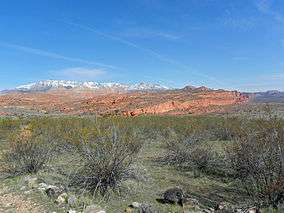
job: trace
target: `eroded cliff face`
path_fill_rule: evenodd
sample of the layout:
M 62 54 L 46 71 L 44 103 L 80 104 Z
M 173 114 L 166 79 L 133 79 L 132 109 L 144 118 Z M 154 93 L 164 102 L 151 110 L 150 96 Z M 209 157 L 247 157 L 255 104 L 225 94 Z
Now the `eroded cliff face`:
M 207 88 L 199 88 L 195 89 L 189 88 L 191 89 L 170 90 L 155 92 L 140 92 L 122 93 L 102 94 L 78 92 L 54 91 L 47 93 L 33 93 L 19 94 L 17 93 L 0 96 L 0 107 L 17 107 L 49 113 L 51 112 L 67 114 L 74 114 L 95 113 L 101 115 L 113 115 L 136 116 L 143 114 L 172 114 L 176 115 L 183 114 L 199 114 L 211 112 L 220 112 L 227 106 L 242 104 L 248 102 L 248 97 L 236 91 L 210 90 Z
M 194 99 L 186 100 L 177 100 L 174 98 L 168 101 L 154 105 L 143 107 L 128 111 L 124 112 L 124 115 L 129 115 L 133 116 L 143 114 L 163 114 L 167 113 L 172 114 L 189 114 L 187 113 L 197 114 L 221 110 L 223 106 L 226 106 L 246 103 L 248 101 L 248 97 L 244 96 L 237 92 L 208 92 L 206 93 L 197 94 Z
M 245 103 L 248 101 L 248 97 L 241 94 L 241 93 L 233 91 L 226 91 L 200 90 L 197 92 L 192 92 L 181 90 L 170 91 L 159 93 L 137 93 L 118 95 L 113 95 L 93 98 L 83 102 L 81 110 L 87 112 L 97 112 L 100 114 L 121 114 L 125 116 L 135 116 L 143 114 L 198 114 L 217 111 L 221 111 L 224 106 L 236 105 Z

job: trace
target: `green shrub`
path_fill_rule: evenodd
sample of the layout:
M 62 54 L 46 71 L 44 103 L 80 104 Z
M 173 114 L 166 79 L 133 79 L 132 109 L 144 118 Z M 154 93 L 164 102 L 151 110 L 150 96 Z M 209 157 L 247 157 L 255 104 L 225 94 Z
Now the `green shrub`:
M 73 173 L 69 176 L 70 180 L 70 186 L 73 187 L 87 190 L 94 194 L 98 193 L 105 195 L 111 190 L 115 191 L 115 190 L 119 189 L 120 183 L 124 180 L 132 176 L 131 167 L 134 157 L 140 149 L 142 144 L 135 132 L 129 129 L 119 129 L 115 127 L 110 127 L 106 129 L 98 129 L 97 131 L 87 132 L 84 141 L 78 147 L 78 152 L 80 157 L 79 166 L 76 172 Z
M 258 205 L 266 207 L 271 206 L 276 208 L 279 203 L 284 202 L 284 121 L 273 116 L 269 116 L 264 119 L 260 119 L 248 121 L 241 127 L 238 134 L 235 138 L 233 144 L 228 148 L 227 152 L 233 169 L 236 175 L 240 180 L 247 192 Z
M 4 172 L 9 176 L 14 176 L 29 173 L 36 173 L 43 168 L 49 161 L 52 157 L 54 148 L 52 142 L 53 136 L 41 130 L 37 129 L 33 125 L 29 125 L 24 128 L 11 135 L 9 139 L 9 148 L 3 152 L 2 161 L 2 167 L 4 167 Z
M 184 137 L 180 138 L 173 130 L 169 130 L 168 140 L 166 140 L 166 153 L 160 160 L 165 164 L 173 165 L 180 169 L 191 170 L 206 172 L 216 164 L 216 154 L 209 144 L 203 140 L 203 136 L 196 134 L 189 135 L 188 137 Z

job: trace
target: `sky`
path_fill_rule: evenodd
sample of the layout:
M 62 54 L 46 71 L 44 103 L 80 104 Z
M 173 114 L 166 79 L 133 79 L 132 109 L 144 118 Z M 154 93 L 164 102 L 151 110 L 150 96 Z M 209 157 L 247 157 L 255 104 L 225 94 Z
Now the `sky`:
M 124 0 L 50 0 L 46 1 L 32 0 L 19 1 L 15 0 L 1 0 L 0 8 L 0 89 L 6 89 L 33 82 L 46 79 L 107 82 L 134 83 L 143 82 L 158 83 L 171 87 L 180 87 L 191 85 L 245 91 L 284 90 L 284 0 Z

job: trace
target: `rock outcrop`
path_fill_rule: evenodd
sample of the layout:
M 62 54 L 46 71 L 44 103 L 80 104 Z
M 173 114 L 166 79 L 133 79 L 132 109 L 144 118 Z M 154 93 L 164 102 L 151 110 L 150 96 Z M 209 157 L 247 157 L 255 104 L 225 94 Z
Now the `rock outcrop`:
M 236 91 L 212 90 L 205 87 L 194 88 L 188 87 L 183 89 L 154 91 L 141 91 L 122 93 L 112 93 L 102 94 L 89 91 L 79 91 L 55 90 L 47 92 L 25 93 L 11 93 L 0 96 L 0 113 L 5 108 L 5 115 L 24 111 L 35 112 L 43 114 L 51 113 L 78 114 L 94 113 L 98 115 L 114 115 L 135 116 L 143 114 L 170 114 L 174 115 L 187 114 L 200 114 L 214 112 L 220 112 L 227 106 L 242 104 L 248 102 L 248 96 L 242 94 Z
M 87 101 L 82 105 L 86 105 L 85 111 L 91 112 L 94 110 L 98 112 L 103 111 L 101 112 L 107 111 L 111 114 L 121 114 L 127 116 L 135 116 L 143 114 L 171 114 L 175 115 L 182 114 L 201 114 L 205 113 L 222 111 L 225 105 L 226 106 L 241 104 L 248 102 L 248 97 L 241 94 L 241 93 L 233 91 L 214 91 L 204 90 L 193 93 L 182 90 L 177 91 L 149 94 L 141 93 L 128 95 L 121 95 L 117 97 L 112 97 L 110 96 L 101 98 L 97 97 Z

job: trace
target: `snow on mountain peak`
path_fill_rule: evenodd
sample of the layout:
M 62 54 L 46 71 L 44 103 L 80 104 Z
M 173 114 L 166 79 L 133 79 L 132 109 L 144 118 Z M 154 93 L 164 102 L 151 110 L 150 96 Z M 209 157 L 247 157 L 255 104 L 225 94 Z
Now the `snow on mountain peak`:
M 144 83 L 131 84 L 109 83 L 101 83 L 90 81 L 86 82 L 82 82 L 63 80 L 45 80 L 16 87 L 16 90 L 19 91 L 31 92 L 34 91 L 46 91 L 52 89 L 66 88 L 67 89 L 90 89 L 94 90 L 99 89 L 104 89 L 123 90 L 129 91 L 136 90 L 162 90 L 169 89 L 169 88 L 158 84 Z

